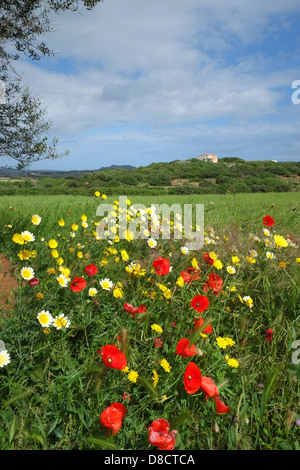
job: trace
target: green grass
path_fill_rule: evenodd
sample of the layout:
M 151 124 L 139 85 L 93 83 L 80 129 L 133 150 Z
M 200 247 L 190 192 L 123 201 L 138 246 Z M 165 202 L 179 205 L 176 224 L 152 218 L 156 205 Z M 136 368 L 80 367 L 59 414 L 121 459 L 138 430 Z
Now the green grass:
M 215 243 L 206 245 L 200 250 L 184 255 L 179 251 L 184 241 L 159 241 L 157 251 L 152 251 L 144 241 L 122 241 L 112 244 L 117 253 L 107 251 L 113 247 L 105 241 L 96 241 L 93 233 L 97 206 L 101 203 L 112 203 L 114 198 L 55 196 L 1 197 L 0 202 L 0 234 L 1 250 L 10 258 L 19 282 L 14 310 L 0 317 L 0 337 L 11 357 L 11 362 L 0 370 L 0 446 L 1 450 L 40 449 L 107 449 L 156 450 L 148 441 L 147 427 L 157 418 L 165 418 L 177 432 L 175 450 L 265 450 L 276 449 L 299 450 L 299 365 L 292 363 L 293 345 L 299 338 L 299 276 L 298 249 L 290 245 L 284 248 L 265 247 L 262 218 L 269 213 L 276 222 L 270 233 L 299 238 L 299 204 L 296 193 L 231 195 L 147 197 L 129 197 L 132 202 L 149 206 L 154 203 L 204 204 L 206 232 Z M 218 386 L 220 397 L 230 408 L 230 413 L 216 414 L 213 398 L 206 401 L 203 392 L 188 395 L 183 385 L 183 374 L 190 359 L 197 363 L 203 375 L 211 377 Z M 52 237 L 58 241 L 58 252 L 71 272 L 70 276 L 84 276 L 88 283 L 88 287 L 79 293 L 60 287 L 56 280 L 58 266 L 46 244 Z M 130 382 L 126 373 L 104 367 L 97 350 L 107 344 L 116 344 L 125 352 L 130 370 L 140 373 L 137 383 Z M 127 410 L 121 429 L 109 437 L 99 421 L 99 414 L 113 402 L 125 403 Z M 195 312 L 189 303 L 196 294 L 206 295 L 210 302 L 209 308 L 200 314 L 214 329 L 205 339 L 197 333 L 189 334 L 194 325 Z M 42 309 L 49 310 L 54 317 L 62 312 L 72 321 L 69 329 L 44 332 L 36 317 Z M 12 242 L 12 235 L 25 230 L 33 232 L 36 239 L 25 247 L 37 250 L 37 256 L 24 262 L 17 255 L 24 246 Z M 181 272 L 191 266 L 194 256 L 200 264 L 200 279 L 180 287 L 175 283 Z M 189 337 L 201 353 L 193 358 L 184 358 L 174 354 L 177 343 L 183 337 Z M 215 296 L 212 291 L 203 292 L 210 272 L 216 272 L 223 280 L 223 293 Z M 152 270 L 152 261 L 160 255 L 169 259 L 173 269 L 167 276 L 159 276 Z M 112 292 L 102 291 L 98 281 L 106 276 L 116 284 L 121 281 L 124 296 L 116 299 Z M 32 288 L 20 277 L 20 269 L 24 264 L 32 267 L 40 281 L 38 286 Z M 123 310 L 125 301 L 137 306 L 144 304 L 147 310 L 138 322 Z M 224 266 L 219 270 L 205 264 L 202 258 L 204 251 L 215 251 Z M 136 277 L 128 274 L 125 268 L 130 261 L 140 262 L 146 271 L 146 276 Z M 228 336 L 236 342 L 224 351 L 215 344 L 217 336 Z M 234 277 L 226 272 L 226 265 L 231 263 L 233 254 L 241 258 Z M 83 268 L 89 263 L 96 263 L 98 274 L 88 279 Z M 98 306 L 88 294 L 89 285 L 97 286 Z M 167 374 L 158 363 L 163 358 L 167 359 L 173 368 Z M 238 359 L 239 368 L 228 367 L 225 355 Z M 153 368 L 157 371 L 160 379 L 156 388 L 151 385 Z M 43 218 L 38 227 L 31 224 L 31 216 L 36 213 Z M 80 226 L 74 239 L 70 237 L 70 225 L 74 222 Z M 85 231 L 81 226 L 81 214 L 87 214 L 89 227 Z M 256 264 L 246 260 L 250 250 L 257 251 Z M 249 295 L 253 300 L 252 309 L 239 299 Z M 171 298 L 165 296 L 157 283 L 163 284 L 172 294 Z M 274 331 L 272 342 L 267 342 L 265 331 L 270 328 Z M 157 335 L 150 327 L 158 323 L 164 331 Z M 153 346 L 157 336 L 164 341 L 163 348 Z M 267 250 L 275 252 L 276 259 L 266 260 Z M 120 257 L 121 249 L 128 251 L 129 262 Z M 62 217 L 66 222 L 65 227 L 60 227 L 57 222 Z M 48 268 L 55 268 L 56 274 L 48 274 Z M 41 299 L 36 296 L 39 291 L 44 295 Z M 77 258 L 78 251 L 82 251 L 83 257 Z M 259 241 L 249 235 L 259 235 Z M 123 401 L 124 393 L 131 396 Z

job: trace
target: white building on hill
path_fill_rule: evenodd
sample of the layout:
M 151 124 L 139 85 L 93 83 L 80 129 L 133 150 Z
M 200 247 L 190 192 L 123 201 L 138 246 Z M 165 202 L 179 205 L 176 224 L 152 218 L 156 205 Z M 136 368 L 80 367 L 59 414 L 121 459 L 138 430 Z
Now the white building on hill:
M 213 154 L 202 154 L 196 157 L 198 160 L 205 161 L 209 162 L 209 161 L 213 163 L 217 163 L 218 162 L 218 158 L 217 155 Z

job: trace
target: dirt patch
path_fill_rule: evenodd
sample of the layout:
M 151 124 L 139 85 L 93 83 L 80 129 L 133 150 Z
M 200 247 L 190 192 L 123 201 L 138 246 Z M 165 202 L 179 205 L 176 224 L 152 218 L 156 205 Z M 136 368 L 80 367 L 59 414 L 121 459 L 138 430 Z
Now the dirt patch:
M 11 274 L 11 267 L 10 263 L 8 259 L 5 255 L 0 254 L 0 316 L 3 316 L 10 311 L 11 311 L 14 305 L 14 292 L 18 286 L 18 282 Z

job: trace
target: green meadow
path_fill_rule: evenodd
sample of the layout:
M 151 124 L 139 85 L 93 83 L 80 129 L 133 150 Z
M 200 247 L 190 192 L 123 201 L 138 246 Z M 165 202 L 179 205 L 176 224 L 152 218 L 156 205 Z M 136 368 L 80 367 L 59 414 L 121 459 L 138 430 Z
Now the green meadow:
M 0 201 L 0 251 L 10 259 L 12 273 L 18 281 L 14 306 L 0 311 L 0 437 L 0 449 L 5 450 L 152 450 L 299 450 L 300 411 L 299 406 L 299 320 L 300 316 L 299 273 L 300 200 L 298 192 L 290 193 L 160 196 L 129 196 L 127 212 L 128 221 L 133 215 L 130 205 L 181 204 L 204 204 L 205 244 L 200 250 L 186 250 L 186 239 L 158 240 L 154 247 L 145 240 L 111 238 L 99 241 L 95 229 L 97 207 L 101 204 L 115 204 L 119 197 L 49 196 L 1 196 Z M 126 360 L 126 367 L 114 368 L 105 358 L 104 349 L 113 344 Z M 167 420 L 169 428 L 162 430 L 160 443 L 151 438 L 151 428 L 156 420 Z M 121 417 L 114 407 L 109 419 L 104 419 L 114 403 L 120 404 L 124 412 Z M 158 258 L 168 268 L 162 276 L 156 266 Z M 265 226 L 262 219 L 269 214 L 275 225 Z M 197 377 L 186 373 L 191 362 L 197 371 Z M 184 338 L 190 346 L 182 352 L 179 346 Z M 31 222 L 35 213 L 42 219 L 38 226 Z M 19 234 L 30 232 L 27 240 Z M 88 265 L 94 267 L 92 275 L 87 269 Z M 62 275 L 64 284 L 57 281 Z

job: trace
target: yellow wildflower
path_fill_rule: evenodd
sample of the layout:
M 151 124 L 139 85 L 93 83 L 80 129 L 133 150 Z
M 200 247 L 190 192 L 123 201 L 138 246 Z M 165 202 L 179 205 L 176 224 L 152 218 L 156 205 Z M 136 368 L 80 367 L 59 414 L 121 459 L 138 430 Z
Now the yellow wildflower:
M 164 372 L 170 373 L 170 372 L 172 368 L 168 361 L 165 358 L 160 361 L 160 362 L 161 367 L 166 371 Z

